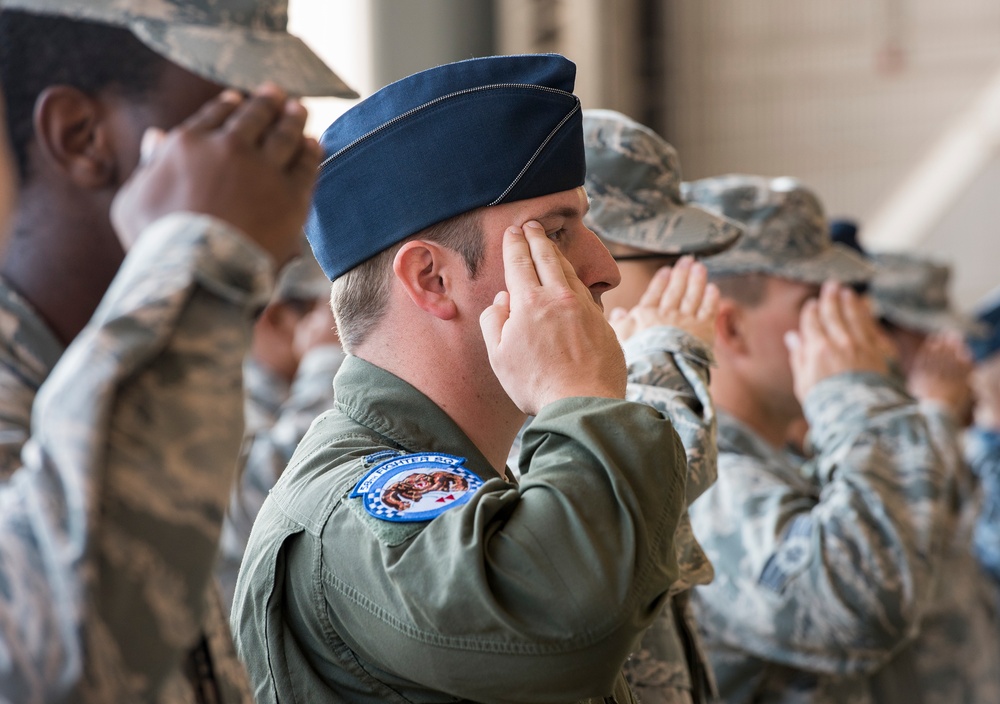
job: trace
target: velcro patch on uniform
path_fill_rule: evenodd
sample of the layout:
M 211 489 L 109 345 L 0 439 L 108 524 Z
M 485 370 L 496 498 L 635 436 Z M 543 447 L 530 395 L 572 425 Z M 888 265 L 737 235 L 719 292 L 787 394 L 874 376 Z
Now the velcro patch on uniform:
M 782 593 L 790 580 L 808 566 L 812 553 L 811 548 L 812 520 L 808 514 L 801 514 L 794 518 L 786 530 L 784 538 L 778 548 L 768 559 L 759 578 L 759 583 L 777 593 Z
M 368 455 L 363 458 L 363 463 L 365 467 L 369 467 L 388 459 L 397 457 L 402 455 L 405 453 L 395 450 L 383 450 Z
M 399 456 L 380 463 L 362 478 L 348 497 L 361 498 L 366 512 L 381 520 L 396 522 L 416 522 L 429 521 L 446 511 L 466 503 L 484 482 L 480 478 L 462 466 L 467 459 L 444 454 L 418 453 Z

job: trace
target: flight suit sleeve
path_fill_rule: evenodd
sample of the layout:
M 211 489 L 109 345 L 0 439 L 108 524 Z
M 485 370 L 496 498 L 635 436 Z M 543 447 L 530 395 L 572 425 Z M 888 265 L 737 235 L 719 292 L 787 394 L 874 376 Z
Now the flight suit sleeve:
M 266 254 L 224 223 L 205 216 L 180 213 L 160 220 L 144 233 L 128 256 L 90 323 L 74 341 L 39 392 L 33 409 L 32 434 L 22 453 L 23 465 L 0 495 L 3 541 L 0 550 L 0 693 L 14 701 L 79 700 L 85 691 L 91 701 L 148 701 L 196 640 L 242 432 L 241 362 L 247 350 L 253 313 L 264 305 L 273 283 L 272 267 Z
M 518 487 L 496 478 L 486 481 L 465 506 L 447 511 L 394 540 L 380 539 L 357 510 L 335 508 L 324 534 L 322 617 L 363 661 L 434 690 L 484 702 L 564 702 L 609 695 L 628 653 L 660 608 L 678 572 L 673 539 L 685 502 L 684 450 L 669 421 L 649 406 L 607 399 L 573 397 L 545 406 L 524 434 L 520 466 L 527 468 Z
M 714 584 L 697 590 L 699 613 L 711 642 L 792 667 L 826 674 L 871 672 L 886 662 L 896 648 L 916 634 L 918 623 L 928 604 L 943 554 L 949 517 L 945 498 L 948 475 L 933 446 L 926 420 L 915 403 L 883 377 L 872 374 L 846 374 L 820 381 L 806 399 L 805 408 L 817 454 L 813 466 L 784 476 L 766 465 L 767 459 L 726 451 L 720 455 L 720 482 L 696 505 L 693 524 L 717 570 Z

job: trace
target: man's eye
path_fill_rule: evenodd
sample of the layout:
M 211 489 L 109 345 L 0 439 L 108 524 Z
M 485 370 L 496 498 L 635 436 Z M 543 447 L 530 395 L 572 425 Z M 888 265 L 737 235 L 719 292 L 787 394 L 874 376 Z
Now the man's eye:
M 546 234 L 552 241 L 557 242 L 561 241 L 566 232 L 565 228 L 561 228 L 557 230 Z

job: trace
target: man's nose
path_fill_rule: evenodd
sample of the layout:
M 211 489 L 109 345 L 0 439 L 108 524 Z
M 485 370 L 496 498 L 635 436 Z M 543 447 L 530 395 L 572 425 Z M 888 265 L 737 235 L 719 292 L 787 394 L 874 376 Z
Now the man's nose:
M 621 275 L 617 265 L 607 248 L 597 235 L 588 228 L 584 228 L 580 241 L 580 261 L 575 263 L 577 274 L 581 280 L 591 291 L 595 297 L 618 286 L 621 282 Z

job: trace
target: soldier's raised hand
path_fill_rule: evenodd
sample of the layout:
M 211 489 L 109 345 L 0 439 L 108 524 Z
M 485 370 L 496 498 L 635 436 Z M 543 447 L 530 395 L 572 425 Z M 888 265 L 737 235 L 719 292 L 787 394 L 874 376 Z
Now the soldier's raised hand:
M 799 330 L 787 333 L 785 340 L 789 350 L 796 396 L 802 402 L 813 387 L 824 379 L 845 372 L 872 372 L 887 374 L 888 368 L 876 323 L 867 305 L 849 288 L 828 281 L 823 286 L 818 300 L 807 301 L 801 312 Z
M 707 282 L 707 271 L 703 264 L 695 262 L 691 256 L 685 256 L 678 260 L 674 267 L 664 267 L 657 271 L 637 305 L 630 310 L 618 309 L 611 312 L 610 322 L 621 342 L 644 330 L 658 326 L 669 326 L 682 329 L 699 339 L 710 347 L 715 343 L 715 321 L 718 313 L 719 295 L 718 287 Z
M 480 322 L 491 365 L 505 391 L 522 412 L 535 416 L 543 406 L 560 399 L 577 396 L 624 398 L 626 383 L 626 368 L 620 344 L 589 290 L 577 276 L 571 264 L 551 241 L 537 222 L 529 221 L 523 228 L 511 227 L 504 232 L 503 253 L 507 291 L 498 292 L 493 304 L 483 311 Z
M 316 141 L 303 135 L 307 113 L 303 106 L 269 83 L 245 98 L 234 91 L 225 91 L 178 127 L 156 140 L 156 146 L 117 195 L 112 211 L 113 223 L 127 249 L 147 226 L 168 213 L 184 211 L 213 215 L 235 226 L 269 253 L 280 266 L 297 254 L 322 151 Z
M 921 346 L 915 358 L 907 380 L 908 389 L 917 399 L 941 404 L 959 419 L 964 419 L 968 417 L 972 401 L 971 377 L 973 364 L 970 352 L 959 335 L 952 334 L 930 336 Z

